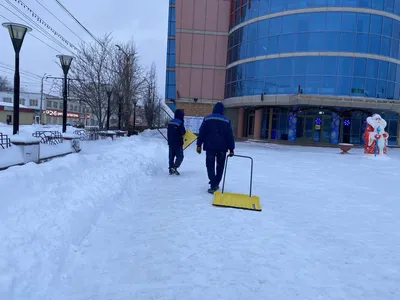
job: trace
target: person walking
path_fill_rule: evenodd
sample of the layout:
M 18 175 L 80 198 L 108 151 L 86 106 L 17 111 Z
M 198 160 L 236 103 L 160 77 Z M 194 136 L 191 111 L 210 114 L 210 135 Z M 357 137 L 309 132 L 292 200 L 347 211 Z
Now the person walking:
M 180 175 L 177 169 L 180 167 L 184 159 L 183 148 L 184 141 L 183 136 L 185 135 L 186 131 L 184 124 L 184 112 L 178 108 L 175 112 L 173 119 L 169 121 L 167 131 L 167 136 L 169 148 L 169 175 Z
M 197 153 L 201 154 L 201 146 L 206 152 L 206 166 L 210 187 L 207 191 L 212 194 L 219 189 L 219 185 L 223 175 L 226 157 L 228 150 L 230 158 L 234 155 L 235 143 L 230 119 L 224 116 L 224 106 L 222 102 L 217 102 L 214 107 L 212 114 L 205 116 L 201 125 L 197 141 Z

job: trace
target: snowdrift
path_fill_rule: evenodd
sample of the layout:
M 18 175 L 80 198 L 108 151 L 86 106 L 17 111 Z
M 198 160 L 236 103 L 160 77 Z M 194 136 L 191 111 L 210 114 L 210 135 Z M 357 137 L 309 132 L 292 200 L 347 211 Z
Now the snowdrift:
M 165 172 L 164 166 L 167 155 L 166 148 L 158 143 L 138 137 L 113 141 L 105 140 L 86 144 L 81 154 L 73 154 L 41 165 L 29 164 L 22 167 L 14 167 L 0 173 L 0 190 L 2 194 L 0 204 L 0 299 L 44 299 L 47 291 L 64 265 L 68 263 L 64 260 L 68 253 L 79 246 L 103 212 L 113 210 L 122 202 L 129 202 L 133 205 L 136 199 L 135 190 L 138 185 L 160 172 Z

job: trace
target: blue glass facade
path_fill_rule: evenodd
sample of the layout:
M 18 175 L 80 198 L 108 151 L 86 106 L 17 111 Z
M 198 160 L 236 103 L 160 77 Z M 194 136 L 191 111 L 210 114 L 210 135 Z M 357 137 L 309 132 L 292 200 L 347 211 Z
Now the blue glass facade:
M 285 53 L 293 57 L 261 59 L 228 68 L 227 75 L 226 98 L 264 93 L 269 94 L 286 94 L 295 93 L 299 84 L 303 87 L 303 92 L 309 94 L 326 94 L 394 99 L 398 99 L 400 95 L 400 66 L 394 62 L 388 62 L 386 58 L 399 59 L 400 22 L 391 18 L 370 14 L 351 12 L 315 12 L 311 13 L 294 14 L 261 20 L 239 28 L 230 34 L 229 39 L 227 65 L 237 61 L 254 57 L 262 57 Z M 363 57 L 351 57 L 351 53 L 356 53 L 360 56 L 379 55 L 382 59 L 374 59 Z M 328 52 L 345 52 L 350 54 L 339 56 L 327 56 Z M 326 56 L 312 56 L 308 52 L 325 52 Z M 302 56 L 296 56 L 298 52 L 302 52 Z
M 347 96 L 393 99 L 398 100 L 400 95 L 400 0 L 232 0 L 230 23 L 231 32 L 229 33 L 225 98 L 265 94 L 297 94 L 299 85 L 303 94 Z M 365 128 L 365 118 L 371 112 L 359 110 L 349 111 L 342 107 L 308 110 L 273 107 L 273 120 L 269 122 L 270 115 L 265 110 L 261 137 L 293 141 L 301 139 L 330 143 L 347 142 L 362 144 L 362 133 Z M 388 130 L 391 134 L 390 144 L 396 144 L 398 114 L 380 112 L 388 119 Z
M 175 0 L 169 0 L 169 5 L 168 28 L 168 33 L 167 50 L 166 73 L 166 82 L 165 99 L 173 102 L 166 103 L 174 112 L 175 106 L 173 101 L 176 99 L 176 82 L 175 59 L 176 52 L 175 47 L 175 30 L 176 26 L 175 25 L 176 21 L 175 10 Z
M 309 13 L 293 14 L 266 19 L 251 23 L 236 30 L 229 36 L 228 49 L 228 64 L 238 60 L 245 59 L 250 57 L 292 52 L 319 51 L 353 52 L 380 55 L 398 59 L 399 55 L 400 22 L 387 17 L 365 13 L 347 12 L 313 12 Z
M 400 74 L 399 65 L 385 61 L 372 59 L 337 56 L 301 56 L 295 57 L 278 58 L 248 62 L 227 69 L 226 98 L 250 95 L 271 94 L 296 94 L 300 84 L 303 94 L 315 94 L 338 95 L 369 97 L 379 98 L 398 99 L 400 92 Z
M 322 7 L 351 7 L 380 10 L 398 15 L 400 15 L 400 0 L 241 0 L 232 1 L 233 6 L 231 10 L 231 28 L 245 21 L 249 20 L 269 14 L 276 13 L 289 10 Z

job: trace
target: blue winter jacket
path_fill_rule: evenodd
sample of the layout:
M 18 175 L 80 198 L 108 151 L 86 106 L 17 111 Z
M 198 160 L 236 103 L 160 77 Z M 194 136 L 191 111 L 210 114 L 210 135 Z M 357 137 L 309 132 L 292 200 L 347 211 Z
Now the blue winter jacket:
M 186 130 L 184 126 L 184 114 L 182 110 L 177 109 L 175 112 L 174 119 L 170 120 L 168 124 L 167 133 L 168 145 L 172 147 L 182 147 L 183 145 L 183 135 L 185 134 Z
M 199 135 L 197 141 L 197 146 L 203 146 L 204 151 L 208 151 L 226 152 L 229 150 L 234 150 L 235 144 L 230 119 L 224 116 L 224 106 L 222 102 L 218 102 L 214 107 L 212 114 L 207 115 L 204 119 L 202 124 L 200 128 Z

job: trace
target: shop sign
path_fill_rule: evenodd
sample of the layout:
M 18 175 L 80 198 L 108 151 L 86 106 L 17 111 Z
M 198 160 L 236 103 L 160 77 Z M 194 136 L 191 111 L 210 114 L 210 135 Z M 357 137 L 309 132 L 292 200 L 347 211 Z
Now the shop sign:
M 46 110 L 46 115 L 56 117 L 61 117 L 63 116 L 63 112 L 62 111 L 52 110 Z M 67 113 L 67 118 L 79 118 L 79 114 L 78 113 L 68 112 Z

